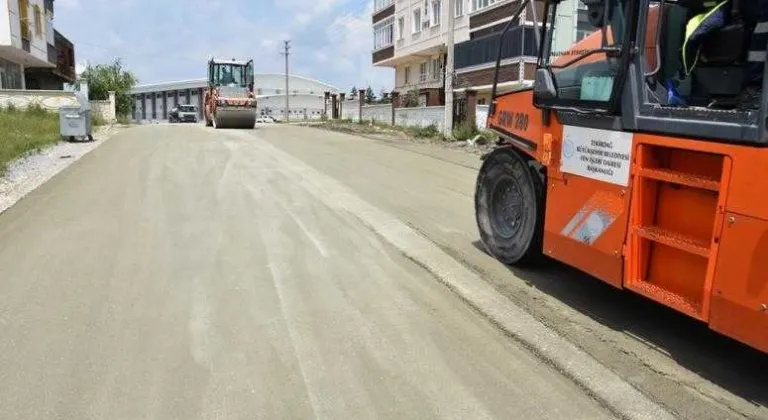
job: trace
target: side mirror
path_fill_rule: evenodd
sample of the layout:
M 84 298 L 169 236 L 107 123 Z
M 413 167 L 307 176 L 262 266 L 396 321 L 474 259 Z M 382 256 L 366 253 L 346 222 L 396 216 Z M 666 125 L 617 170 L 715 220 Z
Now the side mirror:
M 536 69 L 534 84 L 534 95 L 536 99 L 541 99 L 545 100 L 557 98 L 557 93 L 552 75 L 552 74 L 548 69 L 542 68 Z

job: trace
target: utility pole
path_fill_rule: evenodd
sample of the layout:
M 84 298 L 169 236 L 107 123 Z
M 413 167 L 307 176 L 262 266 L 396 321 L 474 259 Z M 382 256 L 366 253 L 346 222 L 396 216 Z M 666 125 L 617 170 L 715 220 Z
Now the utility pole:
M 284 113 L 285 117 L 285 122 L 290 122 L 290 113 L 289 90 L 289 66 L 290 44 L 291 40 L 284 40 L 284 52 L 280 53 L 285 56 L 285 109 Z
M 453 88 L 454 60 L 454 42 L 455 20 L 455 1 L 464 1 L 462 0 L 448 0 L 447 26 L 448 30 L 446 42 L 447 50 L 447 56 L 445 66 L 445 79 L 444 83 L 445 97 L 444 126 L 444 132 L 445 136 L 450 138 L 452 136 L 453 124 L 454 99 Z

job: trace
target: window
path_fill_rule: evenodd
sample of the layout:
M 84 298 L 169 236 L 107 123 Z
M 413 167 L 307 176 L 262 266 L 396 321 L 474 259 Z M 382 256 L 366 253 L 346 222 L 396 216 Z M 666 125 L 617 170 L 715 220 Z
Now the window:
M 389 6 L 394 3 L 394 0 L 374 0 L 374 12 L 377 12 Z
M 595 30 L 594 26 L 589 21 L 588 11 L 584 5 L 580 1 L 576 11 L 576 18 L 575 37 L 574 42 L 577 42 L 584 38 L 590 34 Z
M 35 34 L 38 38 L 43 38 L 44 28 L 42 21 L 42 13 L 39 5 L 33 5 L 34 22 L 34 26 Z
M 215 63 L 212 67 L 211 82 L 217 85 L 247 87 L 252 82 L 252 78 L 248 78 L 251 73 L 252 75 L 252 63 L 248 63 L 247 65 L 223 63 Z
M 420 82 L 426 82 L 427 80 L 427 76 L 428 72 L 427 67 L 428 67 L 427 62 L 422 62 L 420 65 Z
M 406 66 L 404 69 L 404 85 L 408 85 L 410 82 L 410 70 L 411 70 L 410 66 Z
M 434 80 L 439 80 L 441 79 L 442 69 L 442 63 L 440 58 L 434 58 L 431 60 L 432 78 Z
M 421 10 L 420 8 L 413 11 L 413 18 L 412 33 L 416 33 L 420 32 L 422 23 L 421 20 Z
M 474 12 L 491 6 L 504 0 L 472 0 L 472 11 Z
M 455 17 L 459 17 L 463 15 L 463 6 L 464 0 L 455 0 L 455 4 L 454 2 L 455 8 Z
M 0 58 L 0 89 L 22 89 L 22 79 L 23 75 L 21 70 L 21 66 L 15 63 Z
M 430 22 L 432 27 L 440 25 L 441 19 L 441 10 L 442 0 L 432 0 L 430 9 L 431 15 Z
M 404 17 L 399 17 L 398 20 L 398 40 L 400 40 L 404 39 L 405 29 L 405 21 Z
M 579 24 L 579 30 L 591 34 L 579 41 L 571 20 L 555 19 L 558 14 L 557 5 L 551 6 L 547 20 L 554 24 L 546 30 L 548 47 L 545 51 L 546 63 L 551 66 L 557 89 L 557 101 L 578 101 L 609 102 L 612 96 L 614 81 L 620 63 L 618 57 L 621 50 L 625 31 L 627 25 L 624 4 L 624 0 L 608 0 L 608 7 L 613 9 L 606 13 L 606 21 L 601 28 Z M 611 49 L 608 51 L 594 52 L 601 49 Z
M 394 36 L 394 17 L 390 17 L 379 22 L 374 25 L 374 50 L 376 50 L 390 46 L 393 44 Z
M 19 15 L 21 34 L 21 38 L 25 40 L 29 40 L 30 38 L 29 11 L 29 0 L 19 0 L 18 3 L 19 11 Z

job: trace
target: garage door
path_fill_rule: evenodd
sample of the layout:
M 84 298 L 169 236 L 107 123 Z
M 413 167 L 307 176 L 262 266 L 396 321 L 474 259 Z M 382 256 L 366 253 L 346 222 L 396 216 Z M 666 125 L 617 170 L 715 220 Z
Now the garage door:
M 143 112 L 144 112 L 143 105 L 143 98 L 141 97 L 136 97 L 135 100 L 135 111 L 134 118 L 135 120 L 139 120 L 144 119 Z
M 192 91 L 190 95 L 190 99 L 189 104 L 193 105 L 197 105 L 199 104 L 198 93 L 195 89 L 194 91 Z
M 166 118 L 166 115 L 164 106 L 163 101 L 163 97 L 164 93 L 161 92 L 156 94 L 156 114 L 155 119 L 161 120 Z
M 167 93 L 167 107 L 169 110 L 175 106 L 176 105 L 177 105 L 175 101 L 176 100 L 175 96 L 174 91 L 170 91 L 168 92 Z

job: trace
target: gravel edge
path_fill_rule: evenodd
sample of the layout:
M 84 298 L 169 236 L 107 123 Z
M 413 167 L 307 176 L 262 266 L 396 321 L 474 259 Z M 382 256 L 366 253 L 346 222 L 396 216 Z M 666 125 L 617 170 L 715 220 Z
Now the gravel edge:
M 61 141 L 36 153 L 32 153 L 17 159 L 8 165 L 8 171 L 0 180 L 0 215 L 23 198 L 78 160 L 105 142 L 120 130 L 121 126 L 113 125 L 95 128 L 93 135 L 94 140 L 90 142 L 73 142 Z

